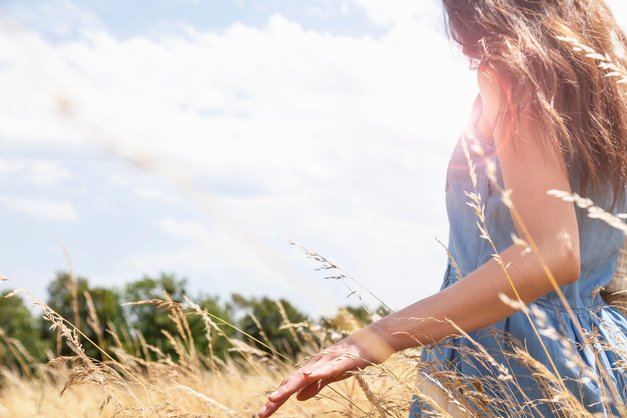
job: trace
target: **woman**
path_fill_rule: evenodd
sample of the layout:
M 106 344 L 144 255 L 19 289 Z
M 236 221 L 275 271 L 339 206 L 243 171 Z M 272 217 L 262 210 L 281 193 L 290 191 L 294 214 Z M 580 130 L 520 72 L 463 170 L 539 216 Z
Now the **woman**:
M 627 40 L 603 0 L 443 0 L 449 31 L 477 71 L 480 93 L 474 105 L 471 128 L 462 135 L 448 165 L 446 200 L 450 223 L 449 249 L 451 257 L 440 292 L 417 302 L 358 331 L 316 355 L 272 392 L 258 416 L 269 417 L 295 392 L 299 401 L 313 397 L 326 385 L 350 376 L 350 372 L 385 360 L 393 352 L 425 344 L 422 359 L 440 370 L 455 372 L 462 382 L 488 381 L 496 375 L 505 385 L 473 386 L 490 401 L 473 403 L 473 415 L 520 416 L 565 416 L 565 409 L 579 403 L 591 412 L 619 414 L 627 394 L 626 360 L 627 346 L 627 319 L 603 301 L 598 291 L 610 282 L 624 234 L 601 220 L 588 217 L 586 210 L 546 192 L 554 189 L 589 197 L 599 206 L 614 213 L 627 212 L 627 98 L 624 87 L 599 64 L 609 59 L 621 69 L 627 67 Z M 557 377 L 558 387 L 548 399 L 528 362 L 537 361 Z M 425 384 L 431 380 L 420 374 L 419 392 L 433 395 L 439 407 L 464 416 L 469 404 L 446 406 L 446 396 L 439 396 Z M 494 358 L 492 371 L 485 361 L 462 355 L 464 348 L 473 347 L 476 341 Z M 415 396 L 409 415 L 421 416 L 435 406 Z M 517 341 L 530 355 L 527 365 L 511 356 Z M 518 305 L 504 302 L 500 295 L 529 304 L 530 312 Z M 542 328 L 552 328 L 567 337 L 569 346 Z M 498 399 L 515 400 L 519 409 L 511 412 Z M 477 223 L 481 218 L 491 240 L 481 236 Z M 590 342 L 587 333 L 596 333 L 597 342 Z M 594 55 L 588 47 L 609 55 Z M 497 251 L 501 259 L 491 256 Z

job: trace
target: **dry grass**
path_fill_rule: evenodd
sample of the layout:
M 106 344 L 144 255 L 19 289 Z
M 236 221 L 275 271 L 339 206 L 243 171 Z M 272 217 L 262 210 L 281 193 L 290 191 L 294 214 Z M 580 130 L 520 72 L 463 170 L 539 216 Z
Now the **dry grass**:
M 191 301 L 178 303 L 166 299 L 137 302 L 153 304 L 158 308 L 170 310 L 172 319 L 180 324 L 179 335 L 169 337 L 181 359 L 175 362 L 144 342 L 139 354 L 128 353 L 119 346 L 107 347 L 104 362 L 89 358 L 84 353 L 83 344 L 93 344 L 73 326 L 44 305 L 44 316 L 58 330 L 77 355 L 54 358 L 46 365 L 37 366 L 37 378 L 28 378 L 18 371 L 3 370 L 0 394 L 0 417 L 35 417 L 118 416 L 165 417 L 202 416 L 239 417 L 254 416 L 263 400 L 281 379 L 293 369 L 294 363 L 278 354 L 262 351 L 240 340 L 232 340 L 232 355 L 225 360 L 201 355 L 190 349 L 187 319 L 189 315 L 201 315 L 214 331 L 221 332 L 213 318 Z M 406 366 L 418 355 L 418 350 L 409 350 L 394 356 L 382 366 L 361 372 L 358 378 L 336 383 L 322 392 L 315 400 L 304 403 L 292 399 L 280 412 L 278 416 L 317 416 L 321 414 L 355 416 L 406 416 L 411 387 L 416 377 L 416 368 Z M 296 335 L 306 353 L 312 354 L 332 342 L 331 336 L 351 330 L 356 324 L 346 311 L 340 311 L 334 320 L 335 329 L 323 329 L 316 325 L 308 326 L 306 330 L 286 323 L 291 329 L 302 329 Z M 10 345 L 21 352 L 15 341 Z M 158 360 L 150 359 L 155 352 Z

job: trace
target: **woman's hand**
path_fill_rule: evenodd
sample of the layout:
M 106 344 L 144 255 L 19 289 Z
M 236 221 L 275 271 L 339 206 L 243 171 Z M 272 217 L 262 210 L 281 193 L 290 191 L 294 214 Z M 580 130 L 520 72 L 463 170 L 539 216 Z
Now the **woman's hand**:
M 323 387 L 331 383 L 345 379 L 351 376 L 353 371 L 361 369 L 373 364 L 381 363 L 395 351 L 387 342 L 385 337 L 373 325 L 363 328 L 310 358 L 306 364 L 294 373 L 282 381 L 278 389 L 269 396 L 267 401 L 258 414 L 260 418 L 265 418 L 273 414 L 293 394 L 298 392 L 297 400 L 307 400 L 318 394 Z

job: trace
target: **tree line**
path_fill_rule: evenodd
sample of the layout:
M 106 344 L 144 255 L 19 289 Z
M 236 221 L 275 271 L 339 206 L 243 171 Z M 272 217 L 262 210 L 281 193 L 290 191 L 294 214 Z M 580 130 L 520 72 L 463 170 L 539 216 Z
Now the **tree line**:
M 46 303 L 50 308 L 75 327 L 89 343 L 83 344 L 86 355 L 97 359 L 102 357 L 100 349 L 120 345 L 128 352 L 139 352 L 142 348 L 149 347 L 176 360 L 178 356 L 171 336 L 181 335 L 181 325 L 166 306 L 192 301 L 207 315 L 186 315 L 185 332 L 190 337 L 188 342 L 197 353 L 208 354 L 224 358 L 236 339 L 243 340 L 261 350 L 268 351 L 270 346 L 290 356 L 296 356 L 301 349 L 296 332 L 285 324 L 328 324 L 329 318 L 312 319 L 285 299 L 272 299 L 268 297 L 247 297 L 234 292 L 225 300 L 216 295 L 197 294 L 188 299 L 187 281 L 172 274 L 163 273 L 155 277 L 146 276 L 120 287 L 94 286 L 85 278 L 62 271 L 57 273 L 48 286 Z M 16 344 L 37 361 L 44 361 L 58 355 L 72 355 L 72 350 L 63 340 L 58 329 L 51 329 L 51 323 L 31 311 L 22 296 L 5 290 L 0 296 L 0 364 L 17 370 L 22 357 L 16 353 Z M 373 320 L 370 311 L 364 307 L 347 306 L 343 308 L 362 326 Z M 213 318 L 213 330 L 208 330 L 206 318 Z M 382 316 L 388 313 L 380 307 L 375 311 Z

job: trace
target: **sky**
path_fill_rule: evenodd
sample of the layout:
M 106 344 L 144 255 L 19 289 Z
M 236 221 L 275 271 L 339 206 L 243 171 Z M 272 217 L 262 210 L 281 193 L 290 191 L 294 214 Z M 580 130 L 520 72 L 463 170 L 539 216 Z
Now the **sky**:
M 0 5 L 0 223 L 0 273 L 12 279 L 10 286 L 24 288 L 41 299 L 55 272 L 71 268 L 95 285 L 120 286 L 144 276 L 170 272 L 187 279 L 192 294 L 286 297 L 310 315 L 331 314 L 337 306 L 359 302 L 350 292 L 358 289 L 357 281 L 395 310 L 435 293 L 440 288 L 447 255 L 436 239 L 447 243 L 448 229 L 444 196 L 445 170 L 455 142 L 468 121 L 470 107 L 477 92 L 475 76 L 455 46 L 446 38 L 439 0 L 377 0 L 88 0 L 1 0 Z M 356 281 L 326 280 L 318 264 L 290 241 L 321 253 Z M 620 22 L 627 22 L 627 2 L 608 1 Z M 378 302 L 361 289 L 365 303 L 374 307 Z

